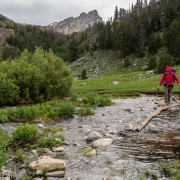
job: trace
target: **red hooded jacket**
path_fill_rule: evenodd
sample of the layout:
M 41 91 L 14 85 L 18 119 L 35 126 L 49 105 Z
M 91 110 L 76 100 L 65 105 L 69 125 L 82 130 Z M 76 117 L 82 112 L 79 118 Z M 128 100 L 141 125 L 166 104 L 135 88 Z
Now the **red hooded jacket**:
M 173 74 L 171 67 L 167 66 L 165 71 L 167 71 L 163 74 L 158 86 L 161 86 L 164 82 L 164 85 L 167 85 L 167 84 L 165 80 L 167 74 L 165 73 L 172 73 L 173 77 L 173 82 L 172 83 L 168 83 L 168 86 L 169 86 L 173 87 L 174 85 L 174 81 L 176 81 L 179 86 L 180 84 L 180 82 L 178 78 L 174 72 Z

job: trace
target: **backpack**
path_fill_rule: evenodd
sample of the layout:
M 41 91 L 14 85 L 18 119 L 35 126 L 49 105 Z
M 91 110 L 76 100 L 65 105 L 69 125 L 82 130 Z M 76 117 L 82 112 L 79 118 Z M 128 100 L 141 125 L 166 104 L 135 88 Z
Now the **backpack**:
M 165 75 L 164 78 L 164 84 L 170 86 L 168 85 L 173 86 L 175 80 L 174 79 L 174 73 L 172 72 L 165 72 L 164 75 Z
M 173 73 L 177 72 L 176 71 L 176 68 L 172 67 L 171 68 Z

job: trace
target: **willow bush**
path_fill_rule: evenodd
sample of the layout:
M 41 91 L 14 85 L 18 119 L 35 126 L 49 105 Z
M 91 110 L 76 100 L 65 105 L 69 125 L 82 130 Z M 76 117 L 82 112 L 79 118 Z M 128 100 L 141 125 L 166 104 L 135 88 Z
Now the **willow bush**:
M 73 74 L 70 68 L 64 64 L 63 60 L 59 57 L 55 56 L 51 50 L 45 51 L 41 48 L 37 48 L 33 54 L 29 53 L 27 49 L 24 50 L 19 58 L 19 59 L 8 62 L 0 62 L 0 84 L 1 82 L 0 91 L 0 105 L 4 105 L 15 104 L 23 102 L 40 102 L 44 101 L 49 100 L 55 97 L 62 98 L 70 94 L 71 87 L 73 80 Z

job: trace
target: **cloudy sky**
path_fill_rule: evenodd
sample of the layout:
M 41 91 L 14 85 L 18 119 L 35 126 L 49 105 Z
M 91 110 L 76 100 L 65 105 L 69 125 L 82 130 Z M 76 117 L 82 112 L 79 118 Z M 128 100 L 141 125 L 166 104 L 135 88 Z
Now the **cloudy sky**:
M 129 5 L 135 4 L 138 0 L 0 0 L 0 14 L 1 14 L 14 21 L 19 23 L 23 23 L 39 25 L 45 26 L 50 24 L 54 22 L 58 22 L 63 20 L 69 17 L 77 17 L 83 12 L 88 13 L 88 12 L 93 10 L 97 10 L 99 15 L 102 17 L 103 21 L 107 21 L 108 19 L 109 18 L 114 16 L 114 13 L 115 7 L 129 9 Z

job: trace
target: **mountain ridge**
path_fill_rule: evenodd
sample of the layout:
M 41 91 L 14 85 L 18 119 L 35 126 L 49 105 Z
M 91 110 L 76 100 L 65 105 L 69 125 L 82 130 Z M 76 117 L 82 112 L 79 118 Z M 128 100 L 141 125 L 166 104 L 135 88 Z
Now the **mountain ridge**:
M 67 18 L 62 21 L 58 22 L 56 22 L 52 23 L 47 26 L 46 26 L 42 29 L 48 30 L 52 30 L 58 32 L 62 34 L 69 35 L 73 33 L 74 32 L 81 32 L 85 30 L 90 26 L 91 28 L 95 23 L 102 22 L 103 22 L 102 17 L 99 16 L 97 10 L 91 10 L 93 11 L 89 11 L 87 14 L 84 12 L 82 12 L 79 16 L 74 18 L 72 17 Z

